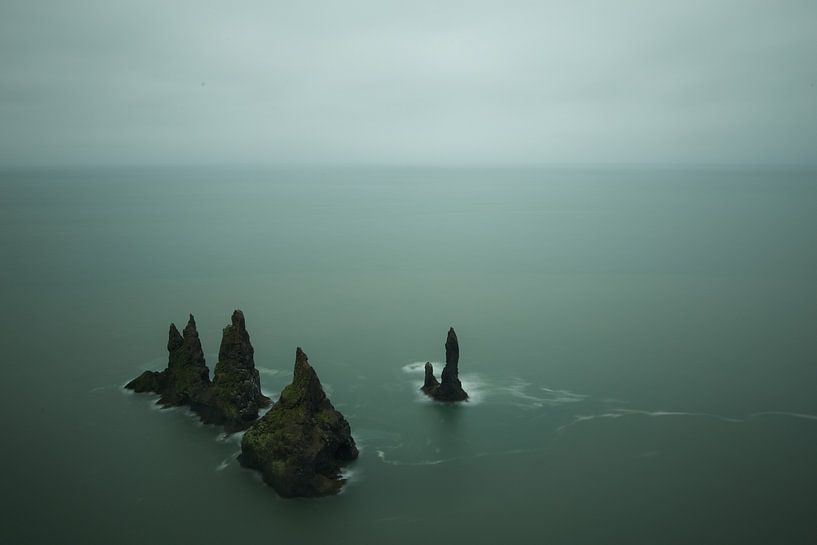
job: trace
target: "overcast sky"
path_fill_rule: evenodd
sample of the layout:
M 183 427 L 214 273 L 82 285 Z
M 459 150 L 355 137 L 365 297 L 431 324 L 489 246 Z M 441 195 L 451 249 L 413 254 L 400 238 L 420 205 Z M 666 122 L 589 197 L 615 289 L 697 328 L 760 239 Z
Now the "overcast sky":
M 0 0 L 0 164 L 302 163 L 499 164 L 524 163 L 813 163 L 817 160 L 817 1 L 813 0 L 612 0 L 457 2 L 442 0 L 300 1 Z

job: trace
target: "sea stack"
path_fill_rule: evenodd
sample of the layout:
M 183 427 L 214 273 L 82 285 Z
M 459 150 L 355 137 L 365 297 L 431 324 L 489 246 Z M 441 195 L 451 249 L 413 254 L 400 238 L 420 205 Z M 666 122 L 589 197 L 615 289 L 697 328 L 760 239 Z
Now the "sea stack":
M 228 431 L 237 431 L 245 428 L 257 418 L 259 409 L 268 405 L 270 400 L 261 393 L 259 373 L 254 364 L 254 352 L 246 327 L 244 313 L 240 310 L 235 310 L 231 318 L 231 324 L 224 328 L 219 353 L 219 360 L 215 368 L 212 386 L 207 404 L 209 409 L 203 417 L 208 422 L 224 424 Z
M 298 497 L 321 496 L 336 494 L 346 481 L 340 476 L 340 469 L 343 464 L 357 458 L 358 450 L 351 435 L 350 426 L 341 413 L 336 410 L 326 396 L 315 370 L 310 366 L 307 356 L 299 347 L 296 352 L 293 380 L 282 392 L 278 401 L 268 412 L 247 430 L 242 440 L 242 450 L 239 460 L 243 466 L 260 470 L 265 483 L 274 488 L 278 494 L 284 497 Z
M 450 402 L 463 401 L 468 399 L 468 394 L 463 390 L 458 375 L 459 347 L 457 337 L 453 328 L 449 328 L 445 345 L 446 357 L 446 363 L 441 375 L 441 381 L 438 383 L 433 373 L 433 367 L 430 363 L 426 363 L 425 370 L 425 379 L 422 391 L 434 399 L 440 401 Z
M 167 349 L 169 353 L 168 366 L 163 372 L 147 371 L 124 386 L 139 393 L 146 392 L 154 392 L 162 395 L 158 403 L 166 406 L 187 405 L 196 405 L 204 399 L 210 386 L 209 373 L 192 313 L 181 335 L 174 323 L 170 325 Z
M 424 369 L 424 383 L 422 387 L 422 391 L 428 394 L 432 391 L 436 390 L 439 386 L 439 382 L 434 375 L 432 363 L 426 362 Z

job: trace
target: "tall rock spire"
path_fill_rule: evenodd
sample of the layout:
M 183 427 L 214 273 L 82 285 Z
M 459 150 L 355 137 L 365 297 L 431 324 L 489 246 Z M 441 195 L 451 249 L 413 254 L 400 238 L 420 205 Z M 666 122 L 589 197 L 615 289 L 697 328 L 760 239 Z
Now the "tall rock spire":
M 458 376 L 459 346 L 456 333 L 453 328 L 449 329 L 445 345 L 446 359 L 446 363 L 441 375 L 441 381 L 438 385 L 433 373 L 433 368 L 431 364 L 427 363 L 425 369 L 425 380 L 422 389 L 426 394 L 439 401 L 463 401 L 468 399 L 468 395 L 463 389 Z
M 324 405 L 324 402 L 328 403 L 326 395 L 315 371 L 309 364 L 307 355 L 303 352 L 301 348 L 297 346 L 296 351 L 296 357 L 293 374 L 293 381 L 282 393 L 280 402 L 288 406 L 301 406 L 306 408 L 311 411 L 317 410 Z
M 258 409 L 269 404 L 269 399 L 261 393 L 259 373 L 254 364 L 254 351 L 246 327 L 244 313 L 240 310 L 235 310 L 231 318 L 231 323 L 223 329 L 223 335 L 219 352 L 219 360 L 215 368 L 212 392 L 212 400 L 209 405 L 215 406 L 220 414 L 210 413 L 208 420 L 223 423 L 229 429 L 243 429 L 258 417 Z
M 147 371 L 127 384 L 125 388 L 140 392 L 154 392 L 161 395 L 158 403 L 164 405 L 188 405 L 206 423 L 223 424 L 228 432 L 244 429 L 257 419 L 259 408 L 267 406 L 270 400 L 261 393 L 259 373 L 254 364 L 254 352 L 246 326 L 244 315 L 240 310 L 235 310 L 231 318 L 231 322 L 224 330 L 214 377 L 211 383 L 195 320 L 192 314 L 181 334 L 175 324 L 170 325 L 167 344 L 168 356 L 168 367 L 161 372 Z
M 207 368 L 194 317 L 190 314 L 188 323 L 181 334 L 173 323 L 169 328 L 167 345 L 168 355 L 168 367 L 162 372 L 147 371 L 126 385 L 126 388 L 139 392 L 154 392 L 161 395 L 160 404 L 169 406 L 191 404 L 196 404 L 206 396 L 210 384 L 209 369 Z
M 433 370 L 433 366 L 430 362 L 426 362 L 424 369 L 424 383 L 421 389 L 424 392 L 428 394 L 435 390 L 439 387 L 439 383 L 434 374 Z

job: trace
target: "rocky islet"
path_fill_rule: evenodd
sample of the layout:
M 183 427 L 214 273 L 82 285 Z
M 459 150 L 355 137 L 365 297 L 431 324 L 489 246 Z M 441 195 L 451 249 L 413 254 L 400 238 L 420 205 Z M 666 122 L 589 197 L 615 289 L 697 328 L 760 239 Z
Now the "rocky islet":
M 254 353 L 243 312 L 236 309 L 223 332 L 218 361 L 211 382 L 194 317 L 190 315 L 187 325 L 180 334 L 174 323 L 170 325 L 168 336 L 168 367 L 162 371 L 146 371 L 124 387 L 137 392 L 153 392 L 160 395 L 159 404 L 166 406 L 187 405 L 206 423 L 223 425 L 228 433 L 244 430 L 239 461 L 242 466 L 260 471 L 264 481 L 283 497 L 302 497 L 331 495 L 339 492 L 345 481 L 341 474 L 341 467 L 359 456 L 349 424 L 341 413 L 334 408 L 307 356 L 299 346 L 296 350 L 292 382 L 284 388 L 278 400 L 266 414 L 259 419 L 259 411 L 271 402 L 261 391 L 259 373 L 255 366 Z M 469 399 L 458 377 L 459 343 L 454 329 L 450 328 L 445 342 L 446 362 L 438 382 L 430 362 L 425 363 L 422 391 L 437 401 L 456 402 Z
M 468 395 L 463 388 L 458 374 L 459 352 L 459 346 L 456 333 L 452 326 L 448 332 L 445 344 L 446 362 L 439 383 L 434 375 L 432 363 L 427 362 L 424 369 L 425 375 L 422 391 L 435 400 L 446 402 L 456 402 L 468 400 Z

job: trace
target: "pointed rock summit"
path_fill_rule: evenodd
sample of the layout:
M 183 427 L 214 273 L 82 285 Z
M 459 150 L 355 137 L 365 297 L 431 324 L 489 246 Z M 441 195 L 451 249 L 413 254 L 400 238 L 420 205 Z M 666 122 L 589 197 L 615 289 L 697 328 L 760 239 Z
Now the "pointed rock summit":
M 191 405 L 198 403 L 205 397 L 210 384 L 209 375 L 194 318 L 191 314 L 187 325 L 181 334 L 174 323 L 170 325 L 167 349 L 169 353 L 168 366 L 163 372 L 147 371 L 127 384 L 125 388 L 140 392 L 153 392 L 161 395 L 159 403 L 166 406 Z
M 228 432 L 244 429 L 258 417 L 258 409 L 269 404 L 269 399 L 261 393 L 259 374 L 254 365 L 252 348 L 242 312 L 237 309 L 233 314 L 231 324 L 225 328 L 217 366 L 211 383 L 195 321 L 192 315 L 181 334 L 174 323 L 170 325 L 167 347 L 169 355 L 167 368 L 162 372 L 146 371 L 124 387 L 138 392 L 154 392 L 161 395 L 158 403 L 165 406 L 188 405 L 206 423 L 223 424 Z
M 428 394 L 432 391 L 436 390 L 439 386 L 439 382 L 434 375 L 433 366 L 430 362 L 426 362 L 424 369 L 424 383 L 422 387 L 422 391 Z
M 247 430 L 242 440 L 242 450 L 239 460 L 243 466 L 259 470 L 262 474 L 264 482 L 271 486 L 283 497 L 336 495 L 345 481 L 340 474 L 342 464 L 357 458 L 358 450 L 351 435 L 350 426 L 341 413 L 336 410 L 326 396 L 318 377 L 301 348 L 297 349 L 292 383 L 283 390 L 277 403 L 260 419 Z
M 258 418 L 258 410 L 268 405 L 270 400 L 261 393 L 259 373 L 254 364 L 254 351 L 246 328 L 244 313 L 240 310 L 235 310 L 231 318 L 231 324 L 224 328 L 219 353 L 219 360 L 215 368 L 209 403 L 216 411 L 208 415 L 211 421 L 224 424 L 228 431 L 244 429 L 253 421 Z
M 453 327 L 449 329 L 445 345 L 446 357 L 446 362 L 441 375 L 441 381 L 438 383 L 434 375 L 432 363 L 426 363 L 425 368 L 425 379 L 422 391 L 434 399 L 440 401 L 463 401 L 468 399 L 468 395 L 463 389 L 458 376 L 459 346 L 456 334 Z

